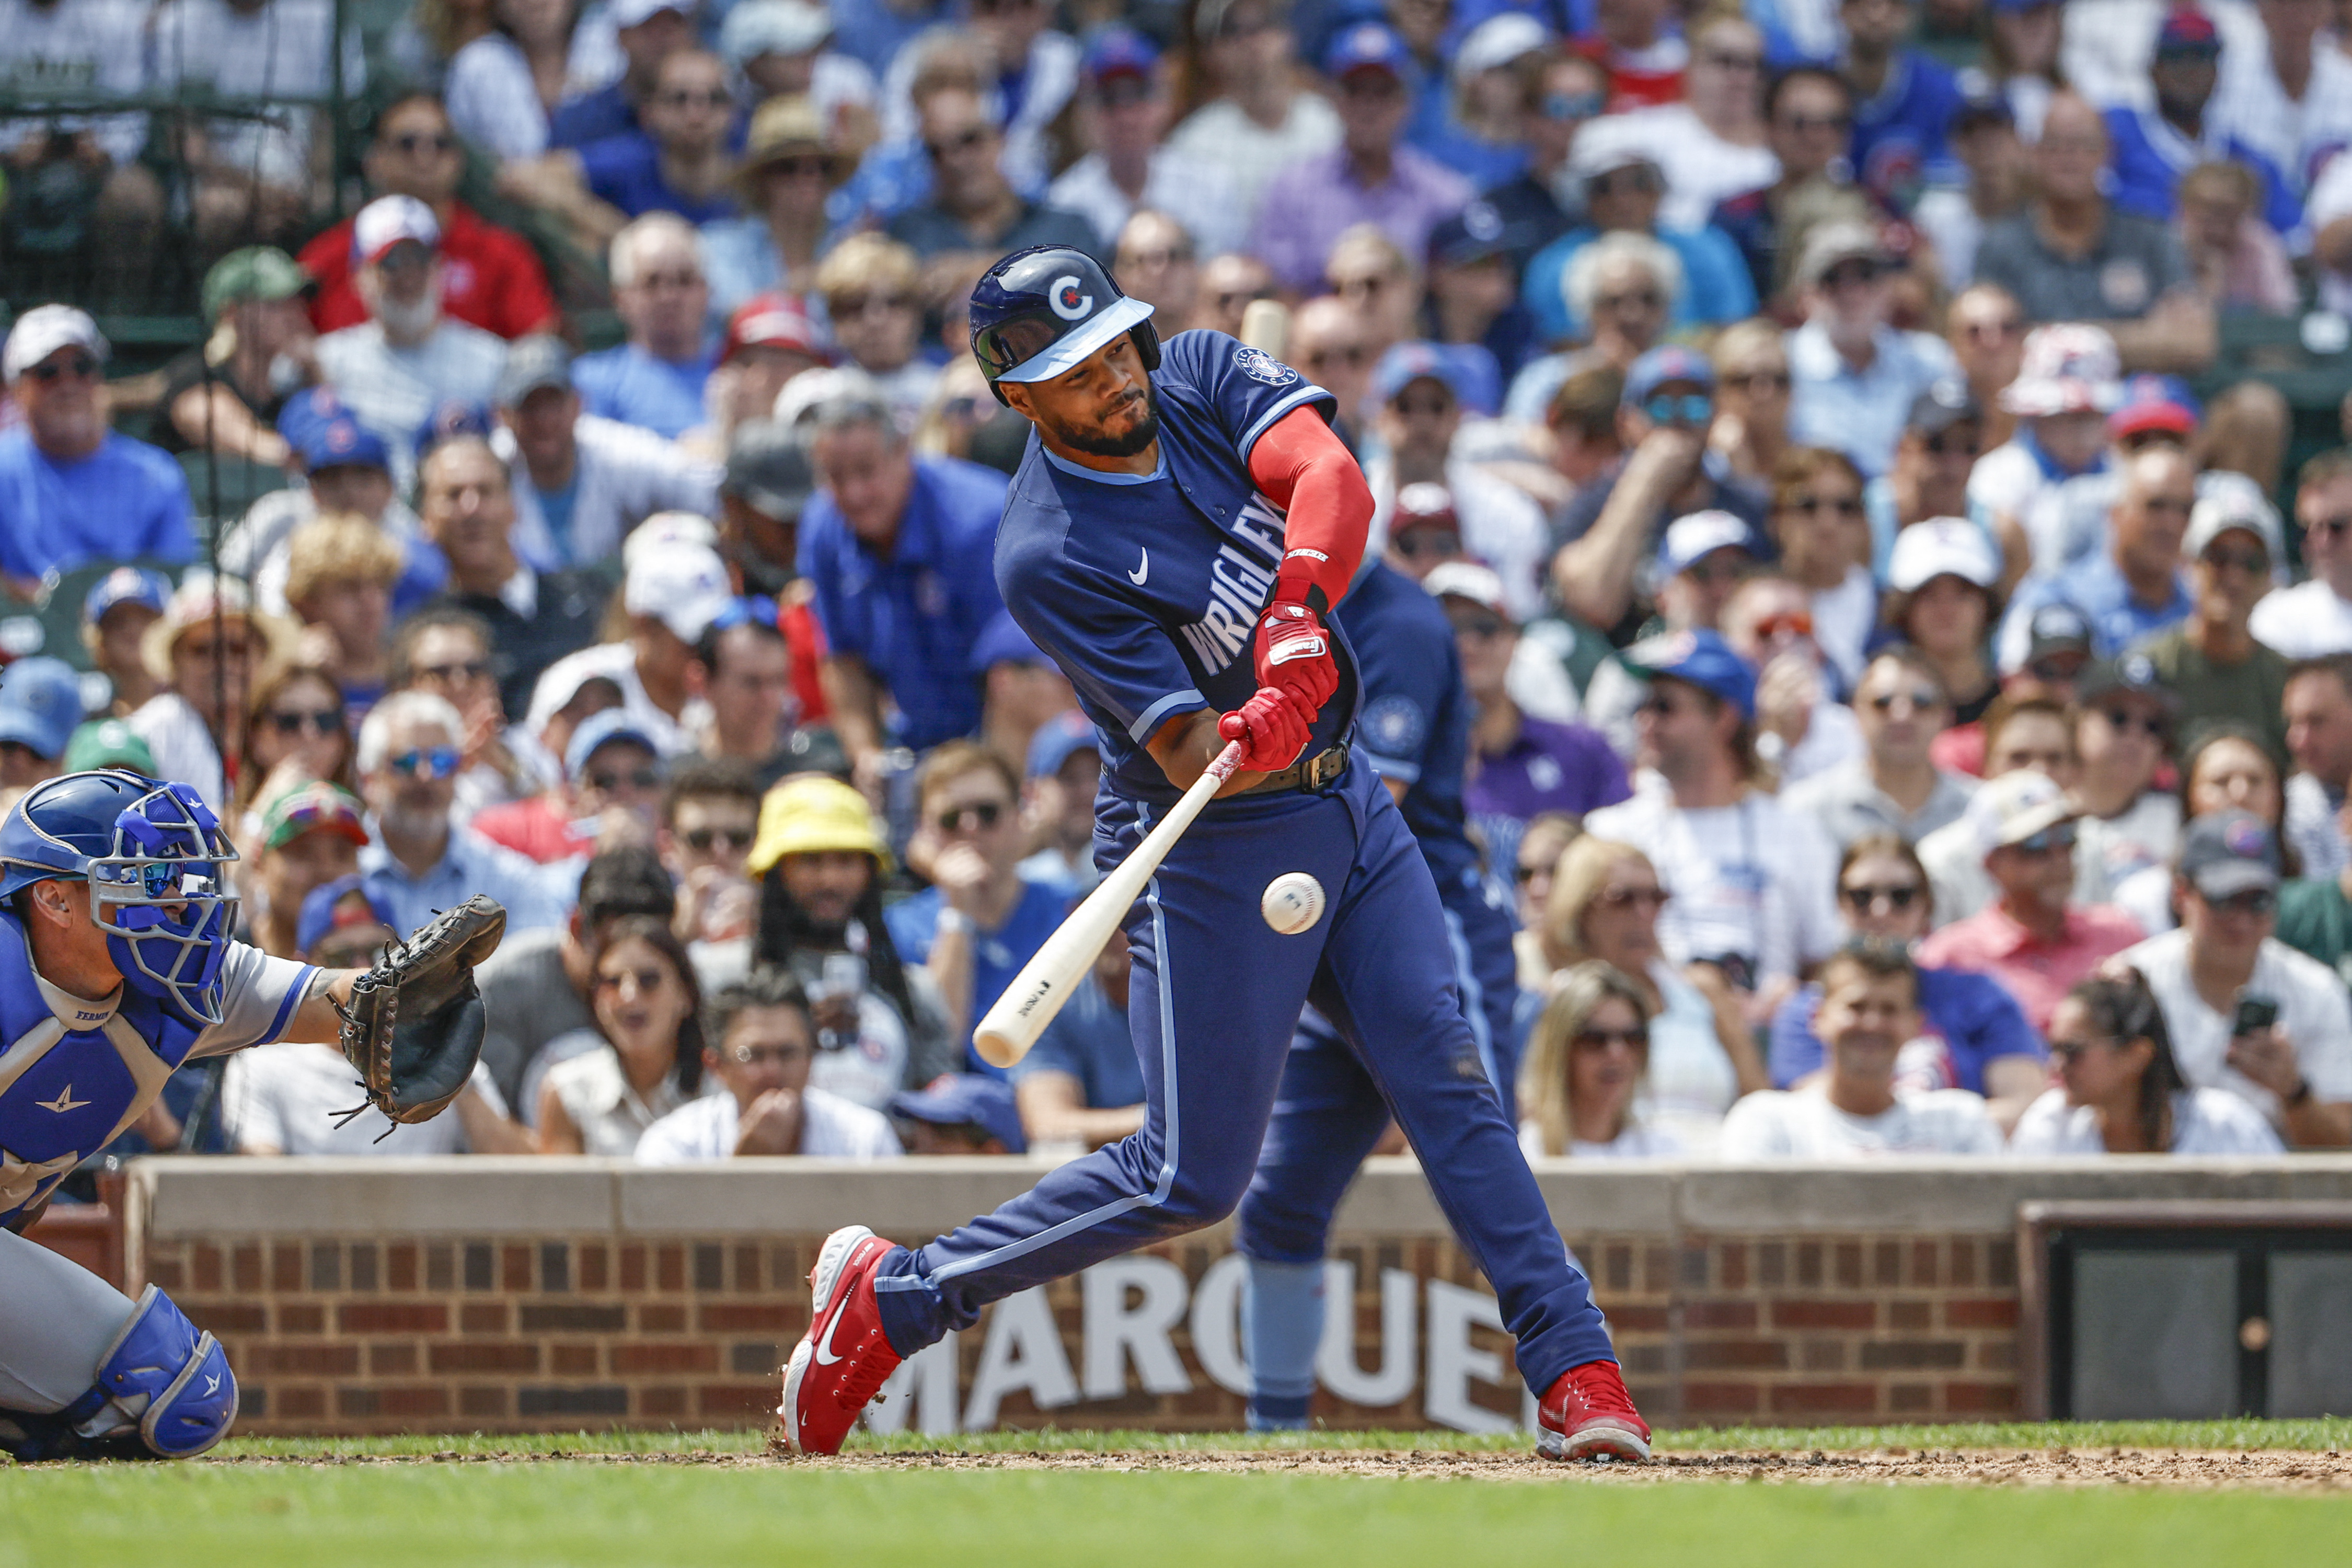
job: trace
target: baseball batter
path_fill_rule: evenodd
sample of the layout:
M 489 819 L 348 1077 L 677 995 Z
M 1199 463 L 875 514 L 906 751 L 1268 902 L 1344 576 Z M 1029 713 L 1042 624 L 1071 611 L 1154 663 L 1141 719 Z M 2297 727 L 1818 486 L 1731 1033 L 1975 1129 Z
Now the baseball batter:
M 918 1249 L 894 1246 L 855 1225 L 830 1236 L 812 1273 L 813 1321 L 786 1368 L 781 1414 L 788 1443 L 799 1452 L 835 1452 L 891 1369 L 997 1299 L 1225 1216 L 1251 1184 L 1302 1005 L 1312 999 L 1397 1111 L 1449 1219 L 1493 1283 L 1539 1414 L 1539 1449 L 1553 1458 L 1646 1457 L 1648 1431 L 1625 1394 L 1602 1320 L 1551 1221 L 1480 1064 L 1456 989 L 1444 912 L 1427 866 L 1391 795 L 1349 742 L 1361 688 L 1356 658 L 1328 620 L 1357 570 L 1373 505 L 1359 468 L 1328 426 L 1333 399 L 1286 365 L 1214 331 L 1186 331 L 1161 347 L 1145 303 L 1126 298 L 1101 267 L 1076 250 L 1043 247 L 1004 258 L 983 277 L 971 298 L 972 348 L 999 396 L 1036 427 L 997 535 L 996 574 L 1009 610 L 1069 677 L 1099 732 L 1105 769 L 1096 834 L 1098 862 L 1116 865 L 1231 739 L 1244 745 L 1242 767 L 1161 864 L 1126 922 L 1134 964 L 1129 1016 L 1147 1089 L 1145 1126 L 1126 1141 L 1060 1167 L 1025 1195 Z M 1290 871 L 1312 875 L 1328 894 L 1321 918 L 1296 935 L 1274 931 L 1259 908 L 1268 881 Z
M 403 983 L 400 958 L 372 971 L 324 972 L 230 940 L 239 900 L 226 891 L 226 863 L 236 858 L 214 815 L 191 786 L 113 770 L 76 773 L 34 785 L 0 820 L 0 1449 L 21 1462 L 82 1456 L 183 1458 L 205 1452 L 225 1436 L 236 1413 L 236 1385 L 221 1346 L 151 1283 L 135 1302 L 97 1277 L 22 1236 L 76 1165 L 139 1120 L 182 1063 L 286 1037 L 353 1040 L 343 1013 L 356 994 Z M 469 926 L 472 943 L 443 957 L 462 974 L 446 1014 L 427 1005 L 398 1031 L 404 1066 L 365 1076 L 368 1098 L 400 1120 L 422 1120 L 456 1094 L 479 1051 L 481 1006 L 469 966 L 495 944 L 504 913 L 478 900 L 435 924 Z M 425 1100 L 405 1093 L 431 1079 Z

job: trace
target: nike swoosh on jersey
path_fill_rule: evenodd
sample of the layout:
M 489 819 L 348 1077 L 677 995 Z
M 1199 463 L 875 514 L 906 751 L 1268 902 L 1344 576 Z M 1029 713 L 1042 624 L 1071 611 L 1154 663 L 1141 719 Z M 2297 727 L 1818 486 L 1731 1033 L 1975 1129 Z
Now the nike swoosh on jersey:
M 91 1102 L 86 1100 L 77 1100 L 73 1099 L 71 1087 L 68 1082 L 55 1100 L 47 1101 L 35 1101 L 41 1108 L 60 1114 L 87 1106 Z
M 1139 566 L 1128 574 L 1131 583 L 1139 587 L 1146 584 L 1149 574 L 1149 553 L 1148 547 L 1142 549 Z

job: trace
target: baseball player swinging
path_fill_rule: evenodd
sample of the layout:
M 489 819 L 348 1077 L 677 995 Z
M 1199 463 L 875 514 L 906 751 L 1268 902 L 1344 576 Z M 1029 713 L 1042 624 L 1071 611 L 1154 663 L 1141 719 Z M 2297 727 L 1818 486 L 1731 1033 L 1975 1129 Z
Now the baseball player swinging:
M 1118 864 L 1230 741 L 1243 745 L 1241 768 L 1161 863 L 1125 922 L 1134 956 L 1129 1016 L 1147 1089 L 1145 1126 L 1125 1141 L 1059 1167 L 1024 1196 L 915 1250 L 852 1225 L 829 1237 L 812 1272 L 813 1321 L 785 1370 L 780 1419 L 796 1452 L 835 1453 L 892 1368 L 995 1300 L 1227 1215 L 1250 1184 L 1303 1004 L 1311 1000 L 1361 1062 L 1411 1138 L 1444 1210 L 1496 1288 L 1522 1373 L 1538 1400 L 1539 1451 L 1555 1458 L 1647 1458 L 1649 1432 L 1626 1394 L 1601 1314 L 1570 1258 L 1478 1061 L 1457 993 L 1441 903 L 1427 866 L 1391 795 L 1349 742 L 1360 689 L 1354 655 L 1328 619 L 1357 571 L 1373 504 L 1359 468 L 1328 426 L 1333 399 L 1290 367 L 1216 331 L 1190 331 L 1161 345 L 1144 304 L 1079 251 L 1048 247 L 1007 256 L 983 277 L 971 298 L 972 348 L 999 397 L 1036 427 L 997 535 L 995 570 L 1008 609 L 1067 674 L 1098 731 L 1106 768 L 1096 827 L 1098 862 Z M 1295 935 L 1272 931 L 1259 906 L 1270 878 L 1311 875 L 1328 895 L 1320 916 Z
M 191 786 L 106 769 L 38 783 L 0 818 L 0 1450 L 21 1461 L 84 1457 L 182 1458 L 204 1452 L 224 1437 L 236 1413 L 236 1385 L 221 1346 L 151 1283 L 135 1303 L 102 1280 L 22 1236 L 75 1166 L 138 1120 L 182 1063 L 286 1037 L 340 1039 L 371 1102 L 396 1121 L 425 1121 L 457 1097 L 477 1061 L 487 1019 L 470 970 L 498 945 L 505 912 L 480 896 L 443 915 L 369 970 L 331 973 L 268 955 L 231 937 L 239 900 L 226 890 L 226 863 L 237 858 L 215 816 Z

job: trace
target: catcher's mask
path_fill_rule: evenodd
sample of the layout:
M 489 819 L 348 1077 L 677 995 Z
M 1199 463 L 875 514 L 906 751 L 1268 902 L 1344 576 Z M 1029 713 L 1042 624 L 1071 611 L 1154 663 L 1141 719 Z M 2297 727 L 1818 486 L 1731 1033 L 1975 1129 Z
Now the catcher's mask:
M 0 822 L 0 897 L 43 879 L 84 879 L 90 888 L 90 919 L 106 934 L 110 954 L 130 987 L 171 1004 L 198 1026 L 216 1024 L 222 1017 L 221 967 L 241 900 L 227 889 L 226 865 L 239 858 L 214 813 L 188 784 L 156 781 L 122 769 L 68 774 L 34 786 Z

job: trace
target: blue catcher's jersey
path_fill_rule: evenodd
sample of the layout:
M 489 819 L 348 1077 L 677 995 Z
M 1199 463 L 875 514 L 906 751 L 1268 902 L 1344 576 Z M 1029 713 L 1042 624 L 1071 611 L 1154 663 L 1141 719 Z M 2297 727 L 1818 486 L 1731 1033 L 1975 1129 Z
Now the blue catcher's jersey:
M 105 1147 L 152 1104 L 173 1070 L 192 1057 L 212 1055 L 278 1037 L 309 986 L 312 967 L 267 956 L 242 943 L 230 943 L 223 970 L 223 1022 L 202 1031 L 152 996 L 124 985 L 113 998 L 92 1004 L 53 986 L 34 971 L 23 929 L 13 911 L 0 910 L 0 1226 L 13 1227 L 24 1213 L 37 1206 L 84 1157 Z
M 1252 653 L 1256 617 L 1269 601 L 1284 543 L 1284 513 L 1256 489 L 1247 461 L 1256 439 L 1291 410 L 1312 405 L 1330 418 L 1334 399 L 1292 368 L 1220 332 L 1192 330 L 1168 340 L 1152 383 L 1159 405 L 1160 467 L 1151 475 L 1106 474 L 1071 465 L 1045 451 L 1034 432 L 1009 491 L 993 561 L 998 584 L 1013 619 L 1060 665 L 1101 736 L 1106 787 L 1135 800 L 1169 803 L 1178 795 L 1143 746 L 1171 717 L 1206 709 L 1238 710 L 1256 689 Z M 1343 631 L 1332 628 L 1340 687 L 1320 711 L 1307 755 L 1343 742 L 1357 707 L 1356 661 Z
M 1359 657 L 1363 693 L 1358 741 L 1381 777 L 1405 785 L 1401 808 L 1442 891 L 1450 896 L 1479 883 L 1478 854 L 1467 835 L 1463 796 L 1472 714 L 1453 627 L 1439 605 L 1414 580 L 1377 560 L 1358 575 L 1335 616 Z

